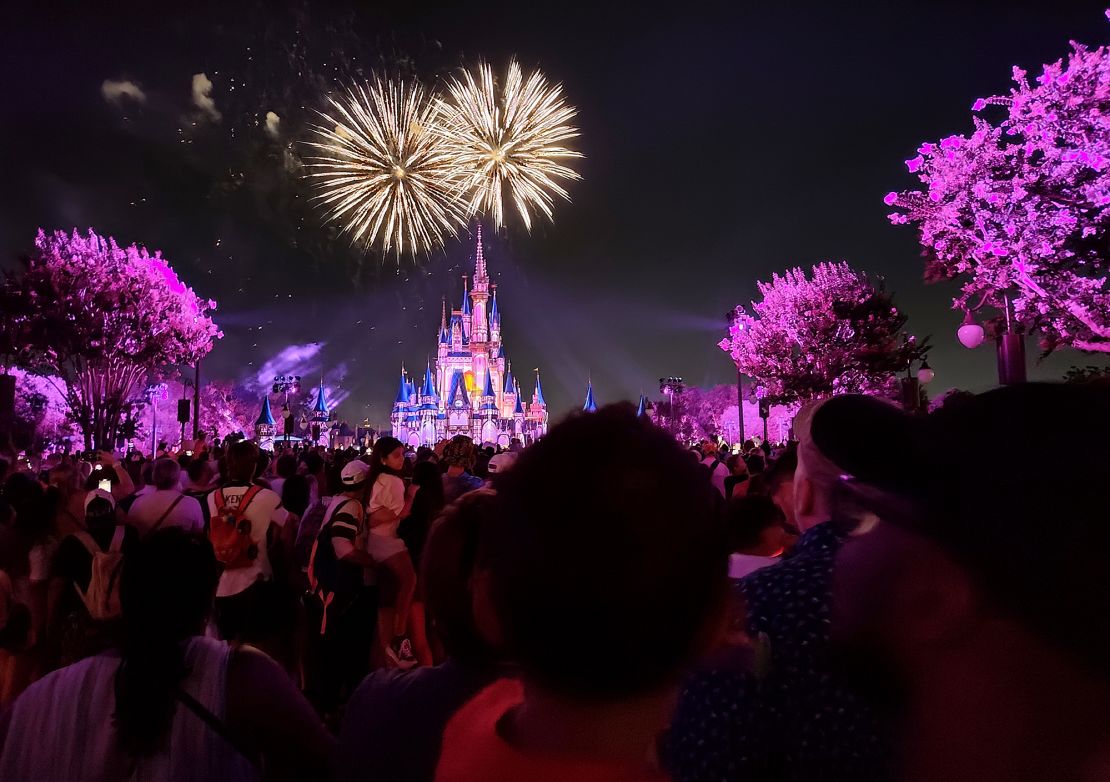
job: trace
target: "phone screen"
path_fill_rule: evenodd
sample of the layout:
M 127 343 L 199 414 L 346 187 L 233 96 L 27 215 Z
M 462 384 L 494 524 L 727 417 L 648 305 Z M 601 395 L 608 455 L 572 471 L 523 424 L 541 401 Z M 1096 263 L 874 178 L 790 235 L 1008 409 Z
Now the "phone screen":
M 111 492 L 112 485 L 111 480 L 106 479 L 98 481 L 98 489 L 109 492 Z

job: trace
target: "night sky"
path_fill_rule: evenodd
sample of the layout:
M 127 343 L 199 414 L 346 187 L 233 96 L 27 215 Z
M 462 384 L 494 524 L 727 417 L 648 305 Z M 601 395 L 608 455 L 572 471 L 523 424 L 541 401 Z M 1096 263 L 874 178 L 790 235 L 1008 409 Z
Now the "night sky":
M 934 393 L 953 386 L 982 390 L 995 380 L 995 362 L 989 344 L 972 353 L 957 344 L 951 285 L 925 285 L 915 232 L 887 224 L 883 195 L 915 183 L 902 163 L 921 142 L 968 129 L 974 99 L 1008 90 L 1012 64 L 1031 69 L 1067 54 L 1069 38 L 1097 46 L 1110 37 L 1102 2 L 833 4 L 669 3 L 649 12 L 648 5 L 459 3 L 447 10 L 417 2 L 207 5 L 125 4 L 110 11 L 90 3 L 9 12 L 0 39 L 4 78 L 0 154 L 0 263 L 11 265 L 31 248 L 36 228 L 88 228 L 162 250 L 189 285 L 220 302 L 218 320 L 227 335 L 204 364 L 210 376 L 241 380 L 281 371 L 322 372 L 346 398 L 344 415 L 385 422 L 402 361 L 417 371 L 434 347 L 442 294 L 456 307 L 474 243 L 465 235 L 431 257 L 398 262 L 353 249 L 321 220 L 297 171 L 306 125 L 325 93 L 379 71 L 421 77 L 427 84 L 482 56 L 503 70 L 511 56 L 561 82 L 578 112 L 581 181 L 570 185 L 572 199 L 527 235 L 517 219 L 498 237 L 486 230 L 488 263 L 499 289 L 506 351 L 530 396 L 532 367 L 540 366 L 553 415 L 580 405 L 590 375 L 601 403 L 654 391 L 658 376 L 676 374 L 699 386 L 733 380 L 735 371 L 715 344 L 723 335 L 725 310 L 755 294 L 755 281 L 790 266 L 840 259 L 884 277 L 915 334 L 933 334 Z M 1031 377 L 1058 378 L 1069 365 L 1092 363 L 1085 355 L 1062 353 L 1031 368 Z M 105 99 L 104 80 L 133 82 L 146 99 Z M 190 91 L 197 72 L 211 80 L 211 110 L 199 108 Z M 267 111 L 280 116 L 276 134 L 266 133 Z

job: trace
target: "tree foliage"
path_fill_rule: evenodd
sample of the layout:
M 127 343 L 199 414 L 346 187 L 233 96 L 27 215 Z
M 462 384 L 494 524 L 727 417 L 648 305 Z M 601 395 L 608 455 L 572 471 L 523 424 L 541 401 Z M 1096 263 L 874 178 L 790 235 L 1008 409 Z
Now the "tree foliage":
M 181 281 L 161 255 L 133 245 L 122 248 L 111 238 L 103 238 L 90 229 L 86 235 L 59 231 L 48 234 L 40 230 L 35 242 L 36 250 L 19 272 L 6 274 L 0 288 L 0 350 L 11 362 L 38 374 L 58 376 L 65 384 L 67 403 L 85 435 L 86 447 L 111 447 L 119 427 L 121 414 L 149 371 L 171 364 L 192 363 L 208 353 L 214 340 L 223 336 L 208 314 L 216 302 L 201 299 Z
M 923 144 L 906 164 L 924 187 L 889 193 L 884 201 L 898 210 L 888 216 L 894 224 L 914 224 L 927 253 L 926 280 L 960 278 L 963 289 L 952 305 L 958 309 L 973 309 L 985 303 L 1001 310 L 1008 295 L 1017 317 L 1029 329 L 1038 331 L 1046 354 L 1063 344 L 1085 351 L 1110 352 L 1110 253 L 1110 53 L 1106 47 L 1090 50 L 1076 43 L 1067 58 L 1048 65 L 1032 84 L 1025 70 L 1013 67 L 1014 85 L 1006 95 L 977 99 L 972 106 L 974 131 Z M 1002 115 L 995 125 L 983 113 L 997 111 Z
M 757 283 L 761 299 L 751 303 L 751 311 L 738 307 L 727 338 L 718 345 L 732 357 L 740 372 L 754 379 L 774 404 L 785 404 L 841 393 L 866 393 L 898 396 L 897 374 L 926 353 L 927 345 L 903 333 L 906 317 L 896 308 L 880 282 L 877 288 L 867 275 L 842 262 L 827 262 L 814 265 L 809 276 L 799 267 L 774 275 L 769 283 Z

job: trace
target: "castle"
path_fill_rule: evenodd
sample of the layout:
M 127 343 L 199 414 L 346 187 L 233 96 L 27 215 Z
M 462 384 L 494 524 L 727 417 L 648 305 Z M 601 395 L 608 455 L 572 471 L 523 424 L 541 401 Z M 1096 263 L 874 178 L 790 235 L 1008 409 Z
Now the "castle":
M 507 446 L 513 438 L 528 444 L 547 433 L 548 414 L 537 369 L 535 388 L 530 402 L 526 402 L 521 386 L 513 375 L 503 347 L 496 286 L 489 283 L 479 223 L 473 285 L 469 290 L 465 274 L 462 309 L 453 310 L 448 322 L 445 301 L 442 307 L 435 364 L 427 363 L 422 384 L 418 388 L 402 367 L 399 390 L 391 414 L 393 435 L 409 446 L 432 445 L 459 434 L 470 436 L 476 443 Z

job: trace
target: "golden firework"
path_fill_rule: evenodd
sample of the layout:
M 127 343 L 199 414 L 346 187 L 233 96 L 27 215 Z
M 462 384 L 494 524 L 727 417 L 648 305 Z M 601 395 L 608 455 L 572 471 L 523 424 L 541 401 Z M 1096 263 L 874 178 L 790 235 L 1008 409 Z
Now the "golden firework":
M 468 211 L 471 216 L 479 211 L 490 215 L 496 227 L 504 225 L 504 200 L 510 199 L 530 231 L 532 209 L 538 209 L 551 219 L 555 195 L 569 201 L 569 195 L 559 181 L 580 179 L 579 174 L 561 162 L 582 155 L 564 146 L 565 142 L 578 136 L 578 130 L 568 123 L 577 112 L 564 101 L 561 84 L 551 85 L 539 70 L 525 78 L 516 60 L 510 62 L 507 77 L 500 89 L 495 84 L 491 67 L 482 62 L 475 71 L 465 70 L 461 77 L 448 81 L 446 97 L 437 99 L 436 131 L 450 146 L 454 163 L 466 177 Z
M 423 87 L 399 81 L 377 80 L 370 86 L 352 88 L 341 100 L 329 96 L 332 114 L 321 114 L 323 123 L 311 126 L 318 139 L 307 143 L 318 152 L 307 160 L 308 176 L 313 179 L 318 192 L 315 198 L 326 207 L 325 219 L 341 223 L 343 232 L 369 245 L 379 242 L 386 253 L 393 248 L 398 256 L 405 252 L 430 251 L 467 221 L 468 180 L 459 166 L 455 149 L 442 134 L 432 132 L 438 103 L 428 98 Z

